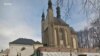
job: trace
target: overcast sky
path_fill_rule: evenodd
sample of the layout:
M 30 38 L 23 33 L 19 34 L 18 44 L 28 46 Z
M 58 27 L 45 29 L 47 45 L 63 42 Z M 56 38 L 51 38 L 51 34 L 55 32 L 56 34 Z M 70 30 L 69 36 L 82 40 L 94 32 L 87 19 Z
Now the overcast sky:
M 0 49 L 4 49 L 9 47 L 9 42 L 10 42 L 18 38 L 27 38 L 32 39 L 36 41 L 41 41 L 41 15 L 44 10 L 45 14 L 47 10 L 47 4 L 48 6 L 47 1 L 49 0 L 0 0 Z M 67 23 L 77 31 L 81 30 L 82 29 L 83 29 L 86 24 L 86 20 L 83 14 L 79 12 L 80 8 L 79 4 L 78 3 L 76 4 L 75 5 L 72 10 L 71 19 L 69 19 L 68 18 Z M 54 7 L 54 13 L 56 12 Z M 55 1 L 53 0 L 53 4 Z M 62 14 L 63 15 L 63 12 L 62 10 Z M 64 17 L 62 16 L 62 18 Z

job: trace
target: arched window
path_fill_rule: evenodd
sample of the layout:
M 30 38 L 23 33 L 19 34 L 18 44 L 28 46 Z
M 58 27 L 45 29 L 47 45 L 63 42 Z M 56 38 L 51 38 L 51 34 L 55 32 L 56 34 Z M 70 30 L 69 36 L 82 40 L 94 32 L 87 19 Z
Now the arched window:
M 76 40 L 77 39 L 73 38 L 73 44 L 74 48 L 77 48 Z
M 59 34 L 60 34 L 59 38 L 60 36 L 60 40 L 63 40 L 64 36 L 63 28 L 62 30 L 61 28 Z
M 54 32 L 54 36 L 55 44 L 57 44 L 57 29 L 55 27 Z
M 21 51 L 23 51 L 27 48 L 23 47 L 22 46 Z
M 61 48 L 62 47 L 64 46 L 64 32 L 62 27 L 59 32 L 59 36 Z

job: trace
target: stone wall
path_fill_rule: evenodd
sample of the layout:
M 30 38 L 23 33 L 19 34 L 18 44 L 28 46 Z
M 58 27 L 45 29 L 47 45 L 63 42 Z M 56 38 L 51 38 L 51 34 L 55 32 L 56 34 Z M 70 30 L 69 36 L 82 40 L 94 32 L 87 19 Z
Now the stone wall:
M 97 49 L 93 49 L 89 48 L 91 49 L 87 48 L 89 49 L 85 48 L 81 48 L 75 49 L 65 48 L 61 48 L 47 47 L 42 47 L 38 48 L 38 49 L 40 53 L 40 56 L 100 56 L 100 53 Z
M 78 53 L 72 52 L 41 52 L 41 55 L 39 56 L 77 56 L 81 55 L 92 56 L 100 56 L 100 54 L 98 53 L 80 53 L 76 52 Z

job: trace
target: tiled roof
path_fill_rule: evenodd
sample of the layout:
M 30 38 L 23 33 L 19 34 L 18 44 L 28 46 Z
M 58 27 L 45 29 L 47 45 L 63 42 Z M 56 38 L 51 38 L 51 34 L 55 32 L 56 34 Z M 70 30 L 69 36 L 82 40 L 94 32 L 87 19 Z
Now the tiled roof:
M 14 41 L 10 42 L 10 44 L 20 44 L 29 45 L 38 44 L 42 44 L 39 42 L 35 42 L 35 41 L 31 39 L 20 38 Z
M 71 27 L 70 27 L 72 35 L 73 34 L 77 34 L 73 28 Z
M 66 22 L 59 18 L 54 17 L 54 21 L 53 19 L 54 24 L 59 25 L 65 26 L 69 26 Z

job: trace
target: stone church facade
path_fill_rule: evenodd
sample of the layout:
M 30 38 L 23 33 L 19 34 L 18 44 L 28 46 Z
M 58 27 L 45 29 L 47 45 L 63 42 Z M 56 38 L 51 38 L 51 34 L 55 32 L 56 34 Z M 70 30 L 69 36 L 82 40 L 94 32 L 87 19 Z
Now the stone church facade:
M 64 47 L 68 48 L 72 48 L 77 49 L 78 47 L 77 36 L 76 32 L 71 28 L 73 27 L 70 27 L 67 23 L 62 20 L 64 19 L 61 19 L 60 10 L 59 4 L 56 9 L 57 11 L 56 10 L 57 16 L 56 17 L 54 16 L 53 11 L 52 4 L 51 0 L 49 0 L 48 3 L 47 15 L 46 18 L 44 12 L 42 15 L 42 22 L 41 20 L 42 24 L 42 41 L 44 45 L 44 46 L 51 47 L 62 47 L 66 48 Z
M 79 48 L 78 45 L 77 33 L 74 31 L 72 27 L 70 27 L 66 22 L 65 23 L 61 17 L 60 13 L 60 9 L 59 5 L 57 5 L 56 12 L 57 16 L 55 17 L 53 13 L 53 9 L 51 0 L 48 0 L 48 4 L 47 15 L 45 16 L 44 12 L 42 15 L 41 25 L 42 27 L 42 39 L 43 47 L 39 47 L 36 51 L 33 56 L 100 56 L 99 50 L 95 48 Z

